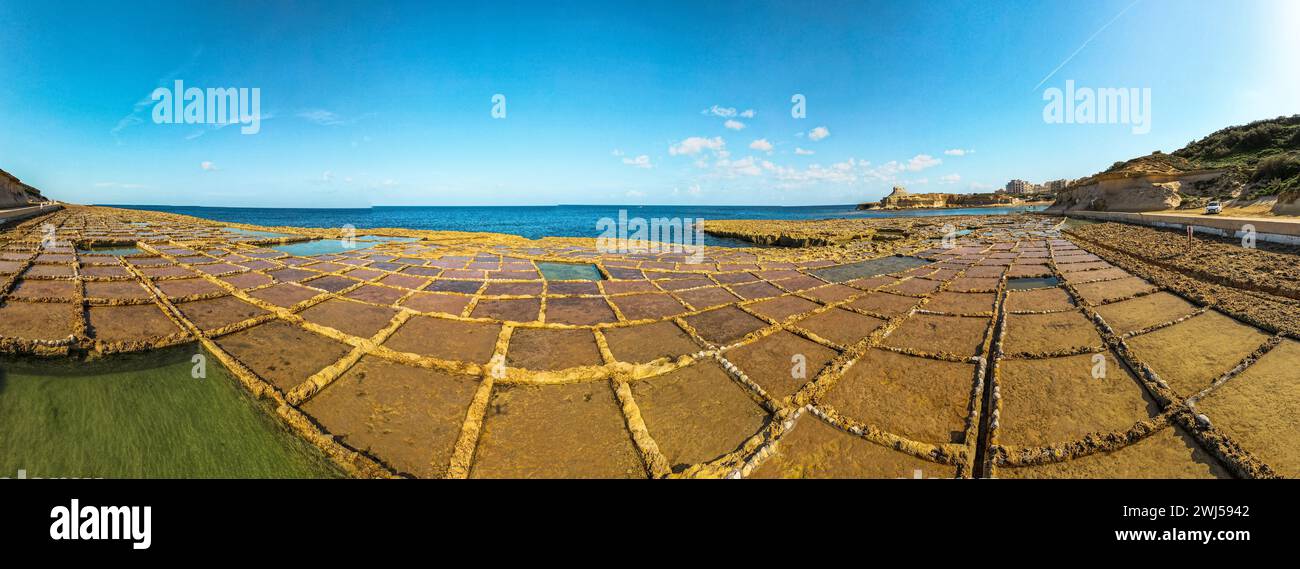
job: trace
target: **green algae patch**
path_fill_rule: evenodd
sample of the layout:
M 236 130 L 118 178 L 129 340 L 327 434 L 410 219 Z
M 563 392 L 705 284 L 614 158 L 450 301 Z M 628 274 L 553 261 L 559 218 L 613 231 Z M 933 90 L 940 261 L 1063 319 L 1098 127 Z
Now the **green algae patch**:
M 272 416 L 270 409 L 241 390 L 216 359 L 206 354 L 206 378 L 192 378 L 193 358 L 200 348 L 193 344 L 146 354 L 122 355 L 89 362 L 0 359 L 0 474 L 13 477 L 22 469 L 27 477 L 170 478 L 333 478 L 344 476 L 320 451 L 295 436 Z
M 930 264 L 932 262 L 915 257 L 896 255 L 828 267 L 809 272 L 818 277 L 834 283 L 842 283 L 862 278 L 873 277 L 886 274 L 900 272 L 910 269 Z
M 546 280 L 573 280 L 598 281 L 604 278 L 595 264 L 586 264 L 547 262 L 538 261 L 536 265 Z
M 133 245 L 121 245 L 119 246 L 106 245 L 100 246 L 77 247 L 75 251 L 82 254 L 95 255 L 128 256 L 139 255 L 145 253 L 141 249 Z

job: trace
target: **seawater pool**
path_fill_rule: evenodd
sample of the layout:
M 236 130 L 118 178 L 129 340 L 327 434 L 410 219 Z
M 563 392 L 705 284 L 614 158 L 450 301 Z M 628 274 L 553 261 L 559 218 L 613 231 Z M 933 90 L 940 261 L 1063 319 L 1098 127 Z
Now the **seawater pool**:
M 239 228 L 227 227 L 223 227 L 222 230 L 244 236 L 270 238 L 291 237 L 296 236 L 292 234 L 271 232 L 266 231 L 250 230 Z
M 360 236 L 353 243 L 349 244 L 340 239 L 320 239 L 290 244 L 270 246 L 271 249 L 297 256 L 310 256 L 330 254 L 335 254 L 367 248 L 386 243 L 398 243 L 419 241 L 419 238 L 390 237 L 380 236 Z

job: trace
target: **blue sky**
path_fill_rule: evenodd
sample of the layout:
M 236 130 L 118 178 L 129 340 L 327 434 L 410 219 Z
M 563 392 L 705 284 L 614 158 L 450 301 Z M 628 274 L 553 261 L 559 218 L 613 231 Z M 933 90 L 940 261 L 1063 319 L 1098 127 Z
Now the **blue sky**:
M 1121 160 L 1159 149 L 1168 152 L 1224 126 L 1300 112 L 1300 83 L 1294 67 L 1300 44 L 1300 2 L 1167 0 L 940 2 L 547 2 L 439 4 L 165 2 L 118 9 L 99 2 L 0 2 L 0 166 L 57 198 L 72 202 L 281 207 L 342 207 L 372 205 L 674 204 L 835 204 L 875 200 L 899 183 L 914 191 L 987 192 L 1014 177 L 1035 181 L 1086 176 Z M 193 124 L 154 124 L 149 93 L 177 78 L 194 87 L 260 88 L 262 128 L 257 134 Z M 1043 92 L 1070 80 L 1085 86 L 1151 89 L 1150 133 L 1136 135 L 1128 124 L 1049 124 L 1043 120 Z M 791 117 L 791 96 L 806 96 L 806 118 Z M 492 118 L 492 95 L 506 96 L 506 118 Z

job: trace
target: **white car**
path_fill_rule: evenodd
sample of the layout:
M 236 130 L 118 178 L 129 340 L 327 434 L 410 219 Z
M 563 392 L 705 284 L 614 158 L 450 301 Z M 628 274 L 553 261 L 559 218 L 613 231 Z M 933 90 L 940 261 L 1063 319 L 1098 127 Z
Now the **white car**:
M 1221 202 L 1217 201 L 1212 201 L 1207 204 L 1205 214 L 1220 214 L 1222 210 Z

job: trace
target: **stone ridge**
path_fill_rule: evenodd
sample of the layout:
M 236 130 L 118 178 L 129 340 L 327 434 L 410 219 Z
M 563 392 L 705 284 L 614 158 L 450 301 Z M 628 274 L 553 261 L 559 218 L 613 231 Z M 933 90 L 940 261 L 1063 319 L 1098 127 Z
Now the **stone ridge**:
M 895 186 L 890 194 L 876 203 L 865 203 L 858 206 L 858 210 L 883 210 L 937 208 L 981 207 L 1005 205 L 1018 205 L 1024 202 L 1020 198 L 1008 195 L 991 193 L 961 194 L 949 193 L 933 193 L 915 194 L 908 192 L 903 186 Z

